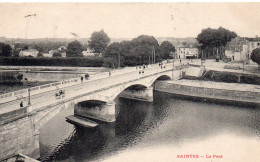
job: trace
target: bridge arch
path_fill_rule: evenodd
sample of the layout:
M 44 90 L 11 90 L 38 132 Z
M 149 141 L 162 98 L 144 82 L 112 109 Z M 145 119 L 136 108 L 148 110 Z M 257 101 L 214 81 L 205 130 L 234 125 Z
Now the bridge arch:
M 171 80 L 173 78 L 171 76 L 167 75 L 162 75 L 155 80 L 155 81 L 160 80 Z
M 148 86 L 152 86 L 157 80 L 169 80 L 173 79 L 171 75 L 169 74 L 163 74 L 161 75 L 157 75 L 150 80 L 150 85 Z
M 109 109 L 107 108 L 115 105 L 114 99 L 119 96 L 121 97 L 125 97 L 124 96 L 120 96 L 122 93 L 127 92 L 132 92 L 134 96 L 135 94 L 136 99 L 138 99 L 143 100 L 139 97 L 142 96 L 146 97 L 151 99 L 145 101 L 151 102 L 153 99 L 153 84 L 158 80 L 168 80 L 172 78 L 172 74 L 169 70 L 168 72 L 162 73 L 148 77 L 141 78 L 137 80 L 126 83 L 120 85 L 114 86 L 92 94 L 87 94 L 79 97 L 73 100 L 73 106 L 80 106 L 83 104 L 97 103 L 100 105 L 93 106 L 92 104 L 92 107 L 97 108 L 103 107 L 101 108 L 108 107 L 104 109 Z M 40 127 L 45 123 L 62 109 L 61 107 L 67 107 L 68 103 L 65 103 L 65 105 L 62 105 L 57 108 L 54 108 L 55 113 L 51 113 L 51 115 L 46 116 L 42 119 L 44 120 L 39 120 L 37 123 L 38 127 Z M 114 112 L 109 112 L 110 115 Z

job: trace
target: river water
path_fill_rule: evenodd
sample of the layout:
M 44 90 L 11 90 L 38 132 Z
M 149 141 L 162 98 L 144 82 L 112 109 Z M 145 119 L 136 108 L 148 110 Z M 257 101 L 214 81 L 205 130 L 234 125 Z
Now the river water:
M 112 123 L 102 123 L 97 127 L 93 129 L 89 129 L 78 127 L 66 122 L 65 117 L 73 114 L 73 108 L 64 110 L 43 126 L 40 131 L 40 146 L 41 160 L 52 161 L 150 161 L 201 161 L 205 162 L 218 161 L 233 161 L 237 162 L 254 161 L 260 161 L 260 111 L 259 107 L 251 107 L 247 106 L 241 107 L 237 106 L 187 100 L 181 98 L 177 98 L 170 94 L 159 92 L 154 92 L 154 102 L 150 103 L 127 99 L 119 98 L 116 99 L 116 109 L 117 115 L 116 122 Z M 187 158 L 187 155 L 195 155 Z

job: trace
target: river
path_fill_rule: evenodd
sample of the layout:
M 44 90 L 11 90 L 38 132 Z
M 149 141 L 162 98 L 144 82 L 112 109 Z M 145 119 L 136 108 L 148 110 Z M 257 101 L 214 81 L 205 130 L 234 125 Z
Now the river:
M 259 107 L 243 107 L 205 102 L 192 101 L 174 97 L 170 94 L 158 92 L 154 92 L 154 102 L 150 103 L 127 99 L 119 98 L 116 99 L 116 109 L 117 115 L 116 122 L 112 123 L 102 123 L 97 127 L 93 129 L 78 127 L 66 122 L 65 117 L 73 114 L 73 108 L 64 110 L 45 124 L 40 130 L 40 146 L 41 160 L 52 161 L 150 161 L 203 161 L 207 162 L 216 161 L 234 161 L 238 162 L 251 161 L 260 161 L 260 111 Z M 191 155 L 188 159 L 186 155 Z

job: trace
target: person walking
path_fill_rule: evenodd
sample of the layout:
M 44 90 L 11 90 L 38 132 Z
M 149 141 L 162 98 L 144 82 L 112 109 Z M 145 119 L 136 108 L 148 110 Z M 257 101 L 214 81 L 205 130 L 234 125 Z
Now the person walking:
M 20 106 L 20 108 L 23 108 L 23 101 L 21 101 Z
M 81 76 L 81 82 L 83 82 L 83 76 Z
M 111 71 L 109 69 L 109 78 L 111 75 Z

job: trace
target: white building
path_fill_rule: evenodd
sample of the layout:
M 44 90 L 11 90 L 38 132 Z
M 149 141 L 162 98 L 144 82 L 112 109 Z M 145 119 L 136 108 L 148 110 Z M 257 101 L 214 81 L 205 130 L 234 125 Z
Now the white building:
M 21 50 L 19 54 L 20 57 L 37 57 L 37 56 L 39 52 L 38 50 L 34 49 L 28 49 L 26 50 Z
M 87 50 L 82 52 L 83 56 L 86 57 L 96 56 L 97 54 L 93 51 L 95 50 L 91 50 L 90 48 L 87 48 Z
M 83 51 L 82 53 L 84 57 L 96 56 L 94 55 L 96 54 L 88 51 Z
M 64 53 L 61 53 L 61 57 L 66 57 L 66 52 L 62 52 Z
M 194 58 L 198 58 L 199 54 L 199 49 L 197 47 L 189 46 L 178 46 L 177 49 L 177 58 L 179 59 Z
M 49 54 L 53 55 L 54 53 L 58 53 L 58 50 L 51 50 L 50 49 Z
M 248 45 L 248 49 L 250 56 L 252 52 L 252 51 L 257 48 L 260 48 L 260 37 L 256 36 L 255 38 L 245 38 L 249 41 Z
M 64 46 L 61 46 L 57 49 L 60 51 L 64 52 L 68 49 Z
M 43 57 L 53 57 L 53 54 L 47 53 L 42 53 Z

